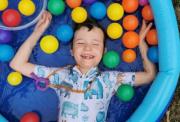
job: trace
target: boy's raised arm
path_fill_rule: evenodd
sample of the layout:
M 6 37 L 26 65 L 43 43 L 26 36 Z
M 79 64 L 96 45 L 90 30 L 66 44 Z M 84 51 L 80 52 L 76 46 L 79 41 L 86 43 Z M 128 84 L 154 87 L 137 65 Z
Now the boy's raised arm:
M 144 39 L 147 33 L 150 29 L 152 25 L 152 23 L 150 23 L 147 27 L 145 20 L 143 20 L 142 26 L 139 34 L 140 38 L 140 40 L 139 47 L 140 51 L 143 62 L 144 71 L 140 72 L 136 72 L 135 75 L 135 79 L 134 84 L 135 86 L 139 86 L 141 85 L 150 83 L 155 77 L 156 73 L 156 68 L 154 64 L 149 60 L 147 56 L 148 46 L 146 42 L 145 43 Z M 118 83 L 122 83 L 123 82 L 122 80 L 124 79 L 122 75 L 118 75 L 117 81 Z
M 30 77 L 30 74 L 34 71 L 35 65 L 29 62 L 28 61 L 33 49 L 37 42 L 44 32 L 48 27 L 51 21 L 52 17 L 50 13 L 46 11 L 42 14 L 41 18 L 37 24 L 34 30 L 30 36 L 28 38 L 21 46 L 18 50 L 16 54 L 10 63 L 10 67 L 26 76 Z
M 146 42 L 145 43 L 144 39 L 147 33 L 150 29 L 152 25 L 152 23 L 150 23 L 147 27 L 145 20 L 143 20 L 142 26 L 139 34 L 140 38 L 140 42 L 139 47 L 141 54 L 141 55 L 143 62 L 144 71 L 142 72 L 137 72 L 135 75 L 135 84 L 133 85 L 138 86 L 144 84 L 150 83 L 153 79 L 154 80 L 156 73 L 156 69 L 155 64 L 154 64 L 149 60 L 147 56 L 148 46 Z

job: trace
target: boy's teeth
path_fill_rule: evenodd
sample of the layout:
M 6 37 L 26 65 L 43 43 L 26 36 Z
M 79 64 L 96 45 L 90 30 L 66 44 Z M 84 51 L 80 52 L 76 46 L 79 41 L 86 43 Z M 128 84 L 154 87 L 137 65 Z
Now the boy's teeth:
M 83 58 L 87 59 L 91 59 L 95 56 L 92 56 L 82 55 Z

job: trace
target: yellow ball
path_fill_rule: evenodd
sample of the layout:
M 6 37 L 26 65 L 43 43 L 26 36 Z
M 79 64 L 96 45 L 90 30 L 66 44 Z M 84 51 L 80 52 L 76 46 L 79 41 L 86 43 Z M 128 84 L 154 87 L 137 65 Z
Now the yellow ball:
M 85 21 L 87 18 L 87 11 L 82 7 L 75 7 L 77 8 L 73 9 L 71 14 L 73 21 L 77 23 L 81 23 Z
M 12 72 L 8 75 L 7 79 L 8 83 L 13 86 L 15 86 L 19 85 L 22 81 L 22 77 L 21 73 L 17 72 Z
M 32 2 L 34 1 L 28 0 L 21 0 L 18 5 L 18 8 L 21 13 L 26 16 L 32 16 L 30 15 L 34 14 L 36 7 L 34 3 Z
M 0 11 L 2 11 L 8 7 L 8 0 L 0 0 Z
M 107 33 L 110 38 L 114 39 L 118 39 L 120 36 L 121 38 L 121 36 L 123 32 L 122 26 L 118 23 L 112 23 L 108 26 L 107 31 Z
M 48 54 L 52 54 L 52 53 L 56 52 L 59 46 L 59 43 L 57 39 L 55 39 L 57 38 L 51 35 L 46 35 L 48 36 L 45 36 L 41 39 L 40 44 L 41 49 L 46 53 Z
M 122 5 L 121 5 L 117 3 L 114 3 L 110 5 L 107 10 L 107 14 L 109 18 L 110 19 L 114 21 L 118 21 L 119 20 L 123 17 L 124 13 L 124 9 L 123 9 Z

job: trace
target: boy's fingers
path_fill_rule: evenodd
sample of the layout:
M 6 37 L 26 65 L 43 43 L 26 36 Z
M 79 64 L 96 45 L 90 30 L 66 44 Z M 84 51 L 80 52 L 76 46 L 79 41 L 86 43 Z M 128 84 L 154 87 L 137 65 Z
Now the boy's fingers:
M 142 34 L 140 38 L 143 39 L 146 35 L 148 31 L 149 31 L 152 26 L 152 23 L 150 23 Z
M 150 29 L 152 27 L 152 23 L 153 22 L 149 23 L 144 33 L 145 33 L 145 36 L 146 34 Z

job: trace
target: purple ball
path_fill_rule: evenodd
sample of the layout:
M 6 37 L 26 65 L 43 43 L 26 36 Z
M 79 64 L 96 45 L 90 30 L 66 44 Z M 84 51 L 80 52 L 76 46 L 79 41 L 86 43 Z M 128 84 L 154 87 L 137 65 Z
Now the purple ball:
M 11 32 L 6 30 L 1 30 L 0 28 L 0 43 L 8 43 L 12 41 L 12 33 Z
M 88 5 L 93 3 L 97 0 L 83 0 L 84 5 L 85 4 L 89 4 Z
M 139 0 L 139 4 L 142 6 L 146 5 L 147 3 L 148 5 L 148 0 Z

